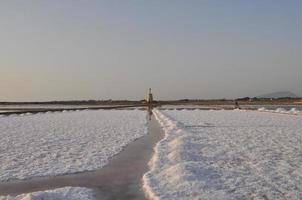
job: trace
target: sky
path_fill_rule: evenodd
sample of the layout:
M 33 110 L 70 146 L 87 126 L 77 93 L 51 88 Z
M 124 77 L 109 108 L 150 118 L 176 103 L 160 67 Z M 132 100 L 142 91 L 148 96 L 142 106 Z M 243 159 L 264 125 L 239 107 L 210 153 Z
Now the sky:
M 195 99 L 251 97 L 278 91 L 291 91 L 302 96 L 302 1 L 298 0 L 181 0 L 111 0 L 105 1 L 87 0 L 8 0 L 0 2 L 0 101 L 37 101 L 103 99 L 120 99 L 139 100 L 145 97 L 149 87 L 153 88 L 154 98 L 163 100 L 188 98 Z

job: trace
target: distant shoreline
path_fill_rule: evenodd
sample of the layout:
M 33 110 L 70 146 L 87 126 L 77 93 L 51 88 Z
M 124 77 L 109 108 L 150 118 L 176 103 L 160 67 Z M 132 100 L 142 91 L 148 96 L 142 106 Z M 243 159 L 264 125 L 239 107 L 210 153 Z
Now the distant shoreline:
M 165 105 L 233 105 L 235 101 L 242 105 L 274 105 L 281 104 L 279 105 L 291 104 L 295 105 L 298 104 L 302 104 L 302 98 L 284 98 L 274 99 L 254 98 L 244 97 L 246 98 L 232 99 L 192 99 L 170 100 L 164 100 L 154 101 L 154 104 Z M 146 104 L 146 101 L 142 100 L 138 101 L 124 100 L 73 100 L 69 101 L 54 101 L 32 102 L 12 102 L 4 101 L 0 102 L 0 106 L 17 105 L 81 105 L 86 106 L 84 105 L 105 106 L 119 106 L 117 105 L 130 106 L 128 105 L 136 106 Z
M 54 112 L 70 111 L 83 110 L 97 110 L 120 109 L 146 109 L 151 107 L 170 106 L 180 106 L 185 108 L 194 107 L 199 107 L 205 109 L 232 109 L 236 108 L 235 103 L 237 102 L 239 106 L 244 108 L 251 109 L 250 106 L 254 107 L 269 106 L 302 106 L 302 99 L 285 98 L 279 99 L 259 99 L 241 98 L 243 99 L 229 100 L 224 99 L 210 100 L 193 100 L 185 99 L 181 100 L 165 101 L 154 101 L 150 106 L 145 100 L 139 101 L 120 101 L 122 100 L 114 101 L 62 101 L 40 102 L 0 102 L 0 115 L 8 115 L 17 114 Z

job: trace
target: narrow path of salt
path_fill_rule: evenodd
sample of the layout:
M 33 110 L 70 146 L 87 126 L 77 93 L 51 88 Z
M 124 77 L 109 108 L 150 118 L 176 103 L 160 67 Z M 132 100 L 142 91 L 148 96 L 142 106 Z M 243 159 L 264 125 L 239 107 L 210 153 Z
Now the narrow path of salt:
M 76 187 L 83 187 L 94 188 L 96 199 L 108 200 L 115 199 L 133 200 L 138 199 L 140 200 L 145 198 L 144 194 L 141 188 L 142 185 L 141 180 L 143 175 L 148 169 L 148 163 L 153 153 L 153 148 L 156 144 L 163 136 L 163 132 L 155 118 L 152 116 L 148 126 L 148 134 L 138 139 L 127 146 L 125 148 L 122 152 L 112 158 L 109 164 L 100 169 L 95 171 L 61 176 L 40 178 L 22 181 L 5 183 L 0 183 L 0 195 L 15 195 L 37 191 L 47 190 L 57 188 L 69 186 Z

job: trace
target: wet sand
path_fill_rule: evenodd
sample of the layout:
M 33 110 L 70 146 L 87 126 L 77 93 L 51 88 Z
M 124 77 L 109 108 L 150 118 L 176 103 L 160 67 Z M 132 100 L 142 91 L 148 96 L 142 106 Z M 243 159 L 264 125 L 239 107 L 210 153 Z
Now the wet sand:
M 152 116 L 148 126 L 148 134 L 126 146 L 124 150 L 115 156 L 110 160 L 109 164 L 100 169 L 95 171 L 51 177 L 35 178 L 28 180 L 0 183 L 0 195 L 15 195 L 37 191 L 47 190 L 57 188 L 69 186 L 78 187 L 83 187 L 94 188 L 96 199 L 109 200 L 117 199 L 132 200 L 139 200 L 146 199 L 142 190 L 142 177 L 144 173 L 148 171 L 148 163 L 151 158 L 153 153 L 153 149 L 156 144 L 164 135 L 163 131 L 153 116 Z

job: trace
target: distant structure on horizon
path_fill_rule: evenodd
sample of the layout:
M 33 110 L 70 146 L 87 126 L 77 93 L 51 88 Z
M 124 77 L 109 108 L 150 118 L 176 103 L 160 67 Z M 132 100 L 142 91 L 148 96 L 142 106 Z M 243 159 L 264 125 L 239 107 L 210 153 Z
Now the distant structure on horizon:
M 153 102 L 153 95 L 150 87 L 149 89 L 149 93 L 147 98 L 147 102 L 148 104 L 152 104 Z

